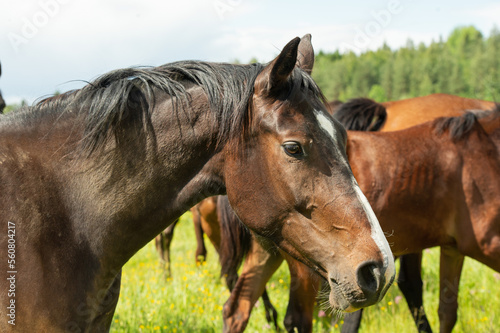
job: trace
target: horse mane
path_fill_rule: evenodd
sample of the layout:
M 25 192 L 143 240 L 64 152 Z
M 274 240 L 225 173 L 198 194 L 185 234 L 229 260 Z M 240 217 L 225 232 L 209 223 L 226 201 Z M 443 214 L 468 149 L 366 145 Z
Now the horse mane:
M 345 103 L 340 100 L 333 100 L 329 102 L 328 102 L 327 106 L 329 107 L 329 112 L 332 116 L 333 115 L 338 111 L 338 109 Z
M 333 115 L 347 130 L 368 131 L 377 131 L 381 128 L 385 121 L 387 116 L 386 109 L 383 105 L 367 98 L 354 98 L 336 107 L 336 110 Z
M 433 121 L 433 128 L 438 135 L 441 135 L 448 130 L 451 140 L 456 141 L 466 138 L 470 133 L 476 124 L 482 119 L 488 118 L 489 121 L 500 117 L 500 104 L 496 104 L 495 108 L 491 110 L 484 110 L 480 111 L 474 110 L 468 110 L 463 115 L 455 117 L 444 117 L 438 118 Z
M 137 122 L 142 120 L 149 125 L 154 106 L 155 92 L 159 90 L 170 96 L 174 112 L 182 111 L 188 112 L 187 106 L 192 99 L 186 89 L 186 84 L 191 83 L 201 87 L 207 95 L 211 111 L 216 114 L 218 129 L 217 143 L 221 143 L 243 130 L 244 125 L 248 124 L 246 111 L 249 98 L 253 91 L 253 82 L 264 66 L 258 64 L 250 65 L 238 65 L 209 63 L 196 61 L 183 61 L 152 68 L 132 68 L 116 70 L 102 76 L 82 89 L 77 95 L 77 99 L 84 105 L 88 105 L 88 111 L 83 144 L 84 150 L 91 152 L 103 146 L 111 131 L 115 132 L 120 129 L 120 123 L 128 117 L 133 116 Z M 130 111 L 138 112 L 132 116 Z
M 184 112 L 190 112 L 187 106 L 191 99 L 186 87 L 191 84 L 201 87 L 207 95 L 211 111 L 215 113 L 217 120 L 214 130 L 217 134 L 217 144 L 224 143 L 230 139 L 245 132 L 249 125 L 248 103 L 253 93 L 255 79 L 265 66 L 261 64 L 239 65 L 224 63 L 212 63 L 197 61 L 180 61 L 157 67 L 129 68 L 112 71 L 99 77 L 80 89 L 45 99 L 12 115 L 9 120 L 21 119 L 36 124 L 40 119 L 48 114 L 56 114 L 58 118 L 63 114 L 77 112 L 84 115 L 84 135 L 82 141 L 82 147 L 89 155 L 103 146 L 112 133 L 117 138 L 123 125 L 127 122 L 143 123 L 145 128 L 151 131 L 151 115 L 153 111 L 156 92 L 161 91 L 170 96 L 175 113 L 180 109 Z M 308 74 L 296 68 L 292 75 L 290 89 L 306 89 L 324 101 L 324 97 L 316 84 Z
M 230 205 L 227 196 L 218 196 L 217 203 L 217 211 L 221 229 L 221 239 L 219 255 L 219 259 L 221 266 L 221 276 L 236 277 L 237 271 L 243 260 L 250 248 L 252 237 L 249 230 L 247 229 L 236 215 Z M 236 282 L 227 280 L 227 284 L 231 290 Z

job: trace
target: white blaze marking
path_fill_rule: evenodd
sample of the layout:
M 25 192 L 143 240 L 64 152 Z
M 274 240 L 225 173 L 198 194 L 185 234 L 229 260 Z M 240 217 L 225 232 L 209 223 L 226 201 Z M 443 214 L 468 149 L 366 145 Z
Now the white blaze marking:
M 363 193 L 354 177 L 352 177 L 352 184 L 358 199 L 361 203 L 371 227 L 371 236 L 375 243 L 379 248 L 382 254 L 386 270 L 385 272 L 386 284 L 390 282 L 395 273 L 394 258 L 392 252 L 385 236 L 382 230 L 378 220 L 371 206 Z M 334 125 L 330 119 L 324 115 L 321 111 L 315 110 L 314 113 L 321 127 L 331 138 L 334 144 L 337 142 L 335 138 L 335 130 Z
M 333 125 L 330 119 L 327 118 L 322 112 L 315 110 L 314 112 L 317 119 L 320 125 L 323 129 L 324 131 L 328 133 L 333 141 L 335 141 L 335 130 Z
M 369 203 L 367 199 L 361 190 L 357 182 L 353 176 L 353 186 L 358 199 L 362 203 L 364 211 L 367 215 L 368 219 L 372 229 L 371 236 L 379 248 L 383 256 L 384 260 L 384 265 L 386 268 L 385 276 L 386 280 L 386 283 L 390 282 L 395 273 L 394 258 L 392 252 L 385 236 L 382 230 L 378 220 Z

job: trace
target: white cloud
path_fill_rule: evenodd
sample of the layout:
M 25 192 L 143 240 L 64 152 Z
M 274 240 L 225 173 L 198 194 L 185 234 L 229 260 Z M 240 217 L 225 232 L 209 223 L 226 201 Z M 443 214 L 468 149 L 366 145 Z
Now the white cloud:
M 297 1 L 283 2 L 265 2 L 261 0 L 200 0 L 184 1 L 146 0 L 142 1 L 128 0 L 26 0 L 20 1 L 0 0 L 0 31 L 4 32 L 0 39 L 0 59 L 3 65 L 3 75 L 0 79 L 0 87 L 8 102 L 16 96 L 36 97 L 81 86 L 82 83 L 63 84 L 71 80 L 90 80 L 98 75 L 113 69 L 137 65 L 156 65 L 184 59 L 194 59 L 212 61 L 232 61 L 237 59 L 245 63 L 255 56 L 261 62 L 271 61 L 291 38 L 311 32 L 315 50 L 333 51 L 355 45 L 357 32 L 375 19 L 370 12 L 383 10 L 388 3 L 357 5 L 349 3 L 329 3 L 313 0 L 306 5 Z M 458 8 L 444 18 L 448 19 L 446 26 L 441 20 L 433 22 L 416 17 L 426 12 L 423 8 L 430 5 L 426 3 L 409 4 L 396 16 L 360 50 L 377 49 L 385 41 L 393 48 L 404 45 L 409 37 L 417 44 L 439 38 L 439 34 L 465 22 L 463 13 L 453 21 L 454 15 L 467 5 L 441 5 L 447 8 Z M 492 3 L 489 7 L 469 10 L 472 23 L 495 22 L 500 5 Z M 14 33 L 25 38 L 25 42 L 18 44 L 16 50 L 9 39 Z M 35 25 L 35 32 L 26 38 L 26 25 Z
M 474 16 L 482 19 L 486 19 L 492 22 L 497 24 L 500 23 L 500 3 L 491 3 L 479 8 L 472 8 L 467 12 L 472 16 Z

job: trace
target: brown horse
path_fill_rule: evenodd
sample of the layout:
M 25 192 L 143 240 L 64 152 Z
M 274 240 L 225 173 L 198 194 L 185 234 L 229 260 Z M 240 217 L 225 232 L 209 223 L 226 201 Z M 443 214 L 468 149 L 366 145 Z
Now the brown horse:
M 464 256 L 469 256 L 500 272 L 500 170 L 500 110 L 481 114 L 480 125 L 472 112 L 458 118 L 443 118 L 401 131 L 385 133 L 348 132 L 348 154 L 353 172 L 372 205 L 384 229 L 390 233 L 391 248 L 395 255 L 417 253 L 425 248 L 441 246 L 441 273 L 440 318 L 444 319 L 442 313 L 456 312 L 457 304 L 458 285 Z M 285 322 L 288 331 L 310 332 L 312 327 L 312 316 L 319 280 L 309 273 L 309 269 L 283 253 L 289 265 L 291 275 L 290 300 Z M 258 297 L 260 291 L 281 261 L 284 256 L 273 252 L 262 254 L 262 258 L 244 264 L 242 276 L 248 271 L 258 270 L 264 273 L 246 281 L 240 278 L 234 290 L 247 290 L 243 295 L 234 291 L 224 307 L 237 309 L 232 312 L 238 313 L 239 303 L 250 303 L 241 310 L 244 314 L 238 316 L 248 320 L 252 306 Z M 251 249 L 258 254 L 259 244 L 253 241 Z M 442 331 L 451 331 L 452 326 L 441 326 Z M 247 324 L 239 322 L 239 328 Z M 451 320 L 443 323 L 455 322 Z
M 313 52 L 309 36 L 290 41 L 270 64 L 237 65 L 184 61 L 153 68 L 128 68 L 107 73 L 82 89 L 44 100 L 36 105 L 0 118 L 0 214 L 5 232 L 0 235 L 0 247 L 9 251 L 9 262 L 3 259 L 0 269 L 10 275 L 0 282 L 2 305 L 0 331 L 33 332 L 108 332 L 118 299 L 122 266 L 135 253 L 189 208 L 206 197 L 226 193 L 237 214 L 252 231 L 267 238 L 295 258 L 309 265 L 332 286 L 331 306 L 351 311 L 380 301 L 395 276 L 392 253 L 378 223 L 352 175 L 345 152 L 345 129 L 327 113 L 321 92 L 310 76 Z M 335 227 L 346 231 L 340 233 L 330 227 L 332 219 L 338 221 Z M 340 245 L 351 242 L 349 249 Z
M 492 110 L 495 106 L 494 102 L 466 98 L 458 96 L 445 94 L 431 94 L 431 95 L 401 100 L 378 103 L 366 98 L 359 98 L 353 99 L 345 103 L 340 103 L 337 101 L 330 102 L 329 107 L 331 111 L 340 122 L 349 130 L 376 131 L 393 131 L 408 128 L 441 117 L 452 117 L 460 115 L 466 111 L 481 110 Z
M 2 96 L 1 91 L 0 93 L 0 114 L 2 114 L 4 109 L 5 108 L 6 104 Z M 0 64 L 0 77 L 2 73 L 1 63 Z
M 330 111 L 336 115 L 346 128 L 367 131 L 385 131 L 385 128 L 397 126 L 392 123 L 393 117 L 387 117 L 388 114 L 395 115 L 396 120 L 407 112 L 407 118 L 413 118 L 407 122 L 412 123 L 419 121 L 431 120 L 442 115 L 459 115 L 464 113 L 469 107 L 478 110 L 485 110 L 495 105 L 493 102 L 469 99 L 451 95 L 441 94 L 432 94 L 432 95 L 398 101 L 387 102 L 381 104 L 366 98 L 359 98 L 351 100 L 346 103 L 335 101 L 329 103 Z M 407 254 L 400 257 L 400 270 L 398 278 L 398 286 L 403 292 L 419 332 L 432 332 L 423 307 L 422 290 L 422 281 L 420 277 L 421 265 L 421 253 Z M 356 332 L 360 324 L 362 309 L 354 313 L 347 313 L 342 329 L 342 333 Z M 456 309 L 443 303 L 440 308 L 440 316 L 442 320 L 441 327 L 452 327 L 456 319 Z M 235 271 L 235 266 L 228 262 L 222 265 L 223 269 L 228 272 Z M 198 237 L 198 249 L 205 247 L 202 238 Z M 244 310 L 238 309 L 241 318 L 248 315 Z M 210 232 L 219 233 L 214 227 Z M 290 306 L 292 307 L 295 302 L 291 299 Z M 258 285 L 258 281 L 248 283 Z M 255 263 L 249 269 L 255 269 Z M 294 299 L 300 299 L 296 294 Z M 399 124 L 404 128 L 410 127 Z M 290 321 L 289 316 L 285 320 Z M 450 295 L 446 300 L 450 300 Z M 237 298 L 234 294 L 233 298 Z
M 440 117 L 458 116 L 466 112 L 486 110 L 495 108 L 495 103 L 487 101 L 466 98 L 445 94 L 431 94 L 431 95 L 397 101 L 378 103 L 366 98 L 357 98 L 344 103 L 334 101 L 329 103 L 330 110 L 341 123 L 349 130 L 376 131 L 388 131 L 404 129 Z M 421 274 L 421 253 L 404 255 L 400 257 L 400 268 L 397 284 L 405 297 L 419 332 L 432 332 L 423 307 L 423 297 Z M 355 313 L 346 315 L 342 329 L 342 333 L 353 333 L 358 331 L 361 319 L 362 310 Z M 456 320 L 456 311 L 443 303 L 440 308 L 441 327 L 453 327 Z

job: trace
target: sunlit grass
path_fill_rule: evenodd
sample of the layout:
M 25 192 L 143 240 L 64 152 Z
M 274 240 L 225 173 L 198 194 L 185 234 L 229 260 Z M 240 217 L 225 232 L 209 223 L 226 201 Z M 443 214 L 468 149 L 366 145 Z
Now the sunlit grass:
M 210 242 L 206 241 L 209 253 L 207 263 L 197 266 L 194 259 L 194 251 L 196 247 L 194 231 L 190 214 L 185 214 L 176 228 L 172 249 L 172 278 L 167 278 L 159 262 L 154 243 L 150 243 L 135 255 L 125 266 L 123 270 L 121 295 L 113 320 L 111 331 L 115 333 L 122 332 L 222 332 L 222 306 L 229 296 L 225 283 L 219 277 L 219 267 L 215 250 L 211 247 Z M 470 259 L 466 259 L 461 284 L 458 320 L 454 332 L 500 332 L 500 312 L 499 289 L 500 275 L 488 268 Z M 393 286 L 381 303 L 365 310 L 361 332 L 417 332 L 406 304 L 397 287 Z M 439 249 L 424 252 L 424 301 L 427 314 L 434 331 L 439 331 L 437 308 L 438 302 Z M 271 300 L 278 311 L 281 328 L 288 301 L 288 291 L 289 277 L 286 264 L 283 264 L 268 284 L 268 290 Z M 258 302 L 248 325 L 247 332 L 274 332 L 273 328 L 266 322 L 262 302 Z M 314 332 L 339 332 L 343 321 L 341 317 L 334 325 L 322 310 L 316 310 L 314 322 Z

